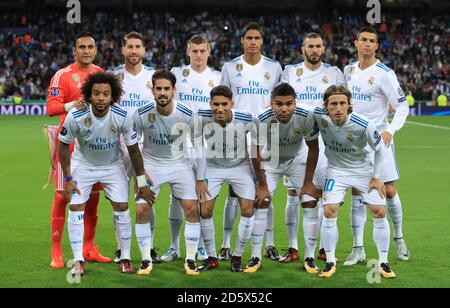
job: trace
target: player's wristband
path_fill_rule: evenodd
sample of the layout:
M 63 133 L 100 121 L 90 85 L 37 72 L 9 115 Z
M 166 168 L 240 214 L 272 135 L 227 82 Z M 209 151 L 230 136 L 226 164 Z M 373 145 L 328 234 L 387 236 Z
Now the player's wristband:
M 69 182 L 73 180 L 73 177 L 71 176 L 65 176 L 64 179 L 65 182 Z
M 66 112 L 68 112 L 74 107 L 75 103 L 74 101 L 72 102 L 71 102 L 64 104 L 64 108 Z
M 136 178 L 138 187 L 140 188 L 148 186 L 147 185 L 147 181 L 145 175 L 140 175 L 142 176 L 137 176 Z

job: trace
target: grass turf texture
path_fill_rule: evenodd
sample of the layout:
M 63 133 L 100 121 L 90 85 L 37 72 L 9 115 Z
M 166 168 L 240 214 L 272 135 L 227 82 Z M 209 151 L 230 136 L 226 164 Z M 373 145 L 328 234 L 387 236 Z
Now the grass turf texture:
M 399 278 L 392 280 L 381 280 L 381 284 L 369 284 L 365 278 L 370 269 L 363 263 L 350 268 L 341 266 L 352 246 L 351 233 L 349 222 L 349 195 L 340 212 L 338 223 L 341 237 L 336 250 L 339 260 L 336 277 L 327 280 L 308 275 L 299 261 L 289 264 L 282 264 L 263 258 L 263 268 L 255 274 L 229 272 L 229 262 L 221 262 L 218 269 L 202 273 L 196 277 L 188 277 L 184 272 L 182 258 L 170 264 L 156 264 L 151 276 L 121 275 L 116 264 L 88 264 L 87 271 L 80 284 L 69 284 L 66 278 L 69 268 L 57 270 L 49 268 L 50 256 L 50 208 L 54 189 L 41 190 L 47 178 L 49 165 L 47 147 L 41 131 L 44 123 L 57 124 L 56 118 L 21 116 L 16 117 L 0 116 L 0 171 L 1 202 L 0 211 L 1 241 L 0 261 L 3 266 L 0 287 L 179 287 L 184 288 L 235 287 L 450 287 L 450 276 L 446 264 L 450 244 L 448 240 L 448 218 L 450 214 L 448 187 L 448 152 L 450 148 L 450 130 L 406 124 L 396 137 L 396 149 L 401 178 L 398 186 L 404 210 L 404 232 L 412 257 L 409 262 L 402 262 L 397 259 L 392 241 L 389 257 L 390 263 Z M 112 230 L 111 205 L 101 196 L 96 241 L 102 253 L 111 257 L 117 245 Z M 166 186 L 161 192 L 156 206 L 157 220 L 155 247 L 161 256 L 171 244 L 167 215 L 168 209 L 169 191 Z M 287 232 L 284 223 L 286 190 L 281 186 L 275 196 L 275 241 L 282 254 L 287 247 Z M 223 189 L 215 209 L 216 243 L 219 250 L 222 238 L 222 216 L 225 193 Z M 365 231 L 365 247 L 368 260 L 378 257 L 372 238 L 372 220 L 368 219 Z M 450 117 L 409 117 L 410 121 L 450 127 Z M 132 259 L 135 269 L 141 264 L 136 238 L 132 238 Z M 66 225 L 63 241 L 65 261 L 72 257 Z M 303 236 L 300 223 L 299 248 L 303 256 Z M 249 245 L 243 257 L 244 265 L 250 256 Z M 237 227 L 236 223 L 232 241 L 234 247 Z M 130 204 L 131 214 L 135 214 L 135 206 Z M 183 256 L 184 240 L 182 232 L 181 241 Z M 319 267 L 323 268 L 323 262 L 318 262 Z

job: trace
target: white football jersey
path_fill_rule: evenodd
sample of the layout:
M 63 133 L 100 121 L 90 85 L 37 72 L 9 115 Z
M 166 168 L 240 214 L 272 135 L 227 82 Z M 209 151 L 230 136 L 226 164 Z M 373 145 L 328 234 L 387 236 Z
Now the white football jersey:
M 193 131 L 194 125 L 193 111 L 188 107 L 180 102 L 173 100 L 174 108 L 172 113 L 168 116 L 164 116 L 159 113 L 154 102 L 148 105 L 140 108 L 133 114 L 133 121 L 139 134 L 143 135 L 144 140 L 142 152 L 145 163 L 150 163 L 157 167 L 172 167 L 178 164 L 190 164 L 189 153 L 187 147 L 189 143 L 189 137 Z
M 121 166 L 120 154 L 119 150 L 120 136 L 122 133 L 127 146 L 135 145 L 138 141 L 138 135 L 134 129 L 131 116 L 124 110 L 115 104 L 110 107 L 109 112 L 102 118 L 95 117 L 90 107 L 86 110 L 80 111 L 74 108 L 67 115 L 59 136 L 59 140 L 64 143 L 69 144 L 76 140 L 75 148 L 71 159 L 74 165 L 79 164 L 86 167 L 112 167 Z
M 307 105 L 298 103 L 294 110 L 292 117 L 288 123 L 284 124 L 277 120 L 273 110 L 271 107 L 268 108 L 261 113 L 258 118 L 260 124 L 266 124 L 264 125 L 258 125 L 259 129 L 258 145 L 263 146 L 271 143 L 272 130 L 278 130 L 279 138 L 279 154 L 278 152 L 279 163 L 285 162 L 299 155 L 306 155 L 306 152 L 301 152 L 300 150 L 303 140 L 310 141 L 318 138 L 319 130 L 313 118 L 314 109 Z
M 144 66 L 143 67 L 140 73 L 135 76 L 131 74 L 126 70 L 125 65 L 121 65 L 110 71 L 121 80 L 123 91 L 119 105 L 131 115 L 139 108 L 144 106 L 154 101 L 154 97 L 152 91 L 152 77 L 155 71 L 152 67 Z
M 355 113 L 350 113 L 346 123 L 340 126 L 335 125 L 322 108 L 317 107 L 314 111 L 314 118 L 319 127 L 321 135 L 325 145 L 325 154 L 328 160 L 328 166 L 335 168 L 356 170 L 361 173 L 371 172 L 373 169 L 373 154 L 372 150 L 378 151 L 383 144 L 381 136 L 371 121 L 359 114 Z
M 225 63 L 222 69 L 221 80 L 221 84 L 230 87 L 233 93 L 234 109 L 247 111 L 257 115 L 270 105 L 271 92 L 279 82 L 282 70 L 281 66 L 278 61 L 262 56 L 260 62 L 253 66 L 244 61 L 243 56 L 239 56 L 233 60 Z
M 323 107 L 323 94 L 327 88 L 333 85 L 345 85 L 346 84 L 343 73 L 339 69 L 338 67 L 324 63 L 317 69 L 313 71 L 307 68 L 304 63 L 286 66 L 281 76 L 281 82 L 285 82 L 290 84 L 295 89 L 297 102 L 305 104 L 314 107 Z
M 392 135 L 402 127 L 406 120 L 409 110 L 405 95 L 399 84 L 396 73 L 378 60 L 375 64 L 362 71 L 359 67 L 359 61 L 353 63 L 345 67 L 344 74 L 347 83 L 347 87 L 352 94 L 352 105 L 354 111 L 370 119 L 380 132 L 389 131 Z M 389 103 L 396 111 L 393 121 L 389 125 L 388 118 Z
M 253 125 L 257 120 L 251 113 L 244 111 L 232 110 L 232 121 L 223 127 L 214 121 L 213 114 L 210 109 L 201 109 L 197 111 L 200 122 L 198 129 L 202 131 L 196 131 L 196 136 L 203 136 L 205 143 L 207 162 L 216 166 L 225 167 L 233 167 L 241 164 L 249 159 L 249 155 L 247 145 L 247 139 L 253 130 Z
M 220 72 L 208 67 L 204 72 L 199 73 L 192 69 L 190 65 L 189 66 L 179 67 L 175 67 L 170 71 L 177 77 L 175 99 L 182 102 L 191 108 L 195 112 L 200 109 L 208 109 L 210 100 L 210 92 L 214 87 L 219 85 L 221 76 Z

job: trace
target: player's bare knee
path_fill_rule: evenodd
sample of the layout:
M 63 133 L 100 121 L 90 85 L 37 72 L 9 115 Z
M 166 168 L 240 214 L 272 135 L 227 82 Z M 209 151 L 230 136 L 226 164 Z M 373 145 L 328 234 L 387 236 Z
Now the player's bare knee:
M 298 196 L 297 192 L 298 191 L 291 189 L 287 191 L 288 196 L 294 197 Z
M 112 202 L 112 206 L 114 211 L 119 212 L 124 212 L 128 210 L 128 203 L 122 203 Z
M 385 183 L 386 193 L 386 198 L 390 198 L 388 199 L 394 198 L 397 193 L 396 183 L 394 182 L 388 182 L 390 183 Z
M 151 212 L 150 206 L 142 204 L 140 205 L 138 205 L 136 211 L 136 223 L 140 224 L 144 224 L 148 222 L 149 222 L 150 218 Z
M 308 202 L 304 202 L 301 204 L 302 208 L 315 208 L 317 205 L 317 201 L 306 201 Z
M 327 218 L 337 218 L 338 213 L 338 209 L 332 206 L 325 206 L 324 209 L 324 217 Z
M 69 207 L 70 211 L 74 212 L 78 212 L 83 211 L 85 210 L 85 206 L 84 204 L 82 205 L 70 205 Z
M 385 216 L 385 207 L 383 206 L 372 206 L 370 207 L 369 207 L 372 213 L 372 217 L 378 219 L 384 218 Z

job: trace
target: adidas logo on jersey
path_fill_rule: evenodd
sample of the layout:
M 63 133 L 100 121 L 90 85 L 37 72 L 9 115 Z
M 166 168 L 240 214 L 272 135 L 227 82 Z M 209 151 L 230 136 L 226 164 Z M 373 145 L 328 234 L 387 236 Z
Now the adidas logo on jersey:
M 153 124 L 151 125 L 150 125 L 149 129 L 156 129 L 156 128 Z
M 240 73 L 239 72 L 236 76 L 236 78 L 241 77 L 242 77 L 244 76 Z
M 187 79 L 184 79 L 180 82 L 183 83 L 187 83 L 188 82 Z

